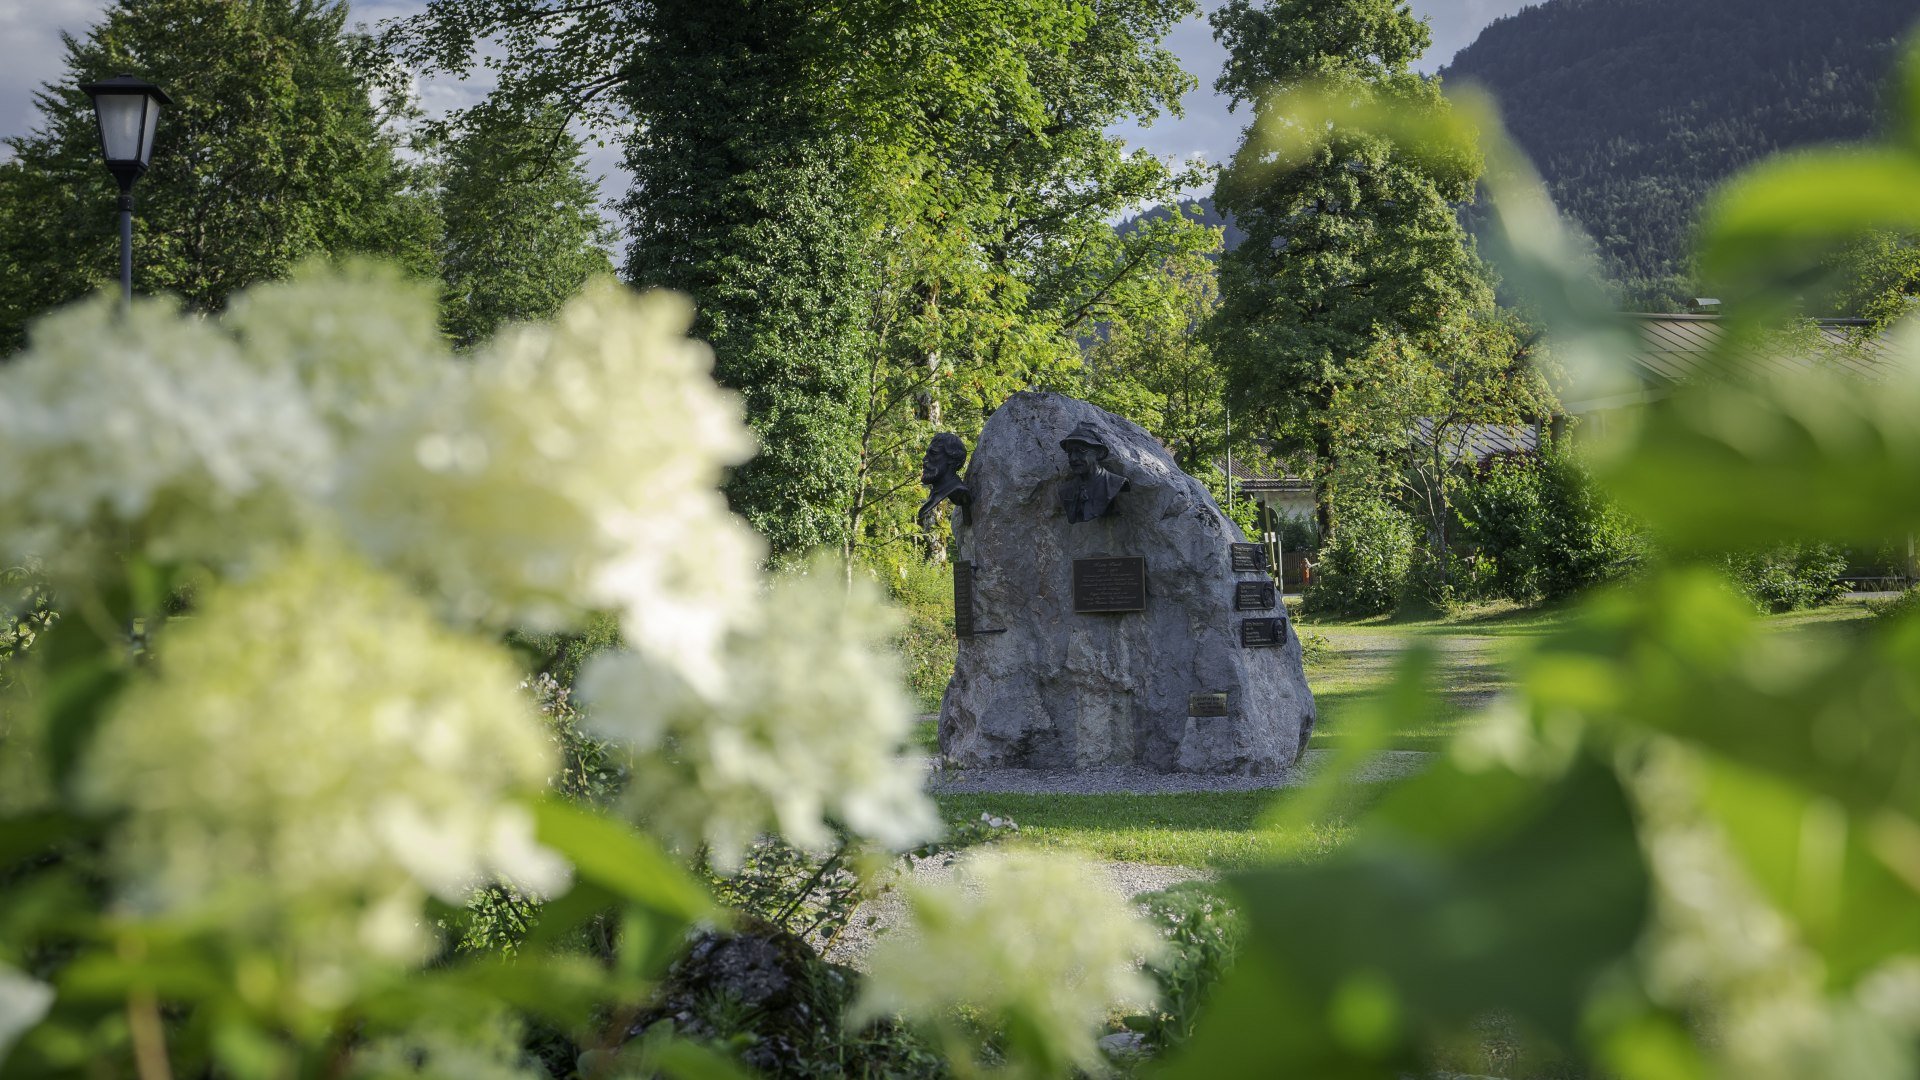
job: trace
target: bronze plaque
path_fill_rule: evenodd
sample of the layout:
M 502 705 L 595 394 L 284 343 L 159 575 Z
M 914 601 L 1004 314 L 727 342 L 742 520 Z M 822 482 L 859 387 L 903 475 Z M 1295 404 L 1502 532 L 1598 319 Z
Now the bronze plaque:
M 1286 642 L 1286 620 L 1282 618 L 1249 618 L 1241 621 L 1241 645 L 1250 648 L 1283 646 Z
M 954 580 L 954 614 L 956 638 L 967 639 L 974 636 L 973 583 L 973 564 L 968 561 L 956 561 L 953 568 Z
M 1268 567 L 1267 553 L 1263 545 L 1255 543 L 1233 543 L 1231 547 L 1231 563 L 1233 572 L 1265 572 Z
M 1145 558 L 1136 556 L 1078 558 L 1073 562 L 1072 575 L 1073 609 L 1078 613 L 1105 613 L 1143 611 L 1145 598 Z
M 1235 610 L 1269 610 L 1277 607 L 1277 596 L 1274 583 L 1269 579 L 1236 582 L 1234 604 Z
M 1229 694 L 1225 692 L 1207 692 L 1189 694 L 1189 717 L 1224 717 L 1229 715 Z

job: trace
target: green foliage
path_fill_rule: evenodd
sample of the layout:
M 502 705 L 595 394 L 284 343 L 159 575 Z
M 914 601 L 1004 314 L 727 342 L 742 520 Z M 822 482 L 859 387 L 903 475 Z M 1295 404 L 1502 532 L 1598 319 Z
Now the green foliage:
M 1171 1075 L 1252 1076 L 1256 1059 L 1312 1075 L 1391 1076 L 1422 1072 L 1497 1016 L 1567 1070 L 1626 1077 L 1908 1075 L 1914 1066 L 1910 1027 L 1861 1008 L 1883 979 L 1920 955 L 1912 853 L 1920 795 L 1908 770 L 1920 634 L 1909 620 L 1882 621 L 1859 633 L 1776 632 L 1714 570 L 1698 565 L 1647 574 L 1600 594 L 1528 648 L 1510 706 L 1489 712 L 1442 763 L 1393 792 L 1330 860 L 1234 876 L 1249 924 L 1248 945 Z M 1856 541 L 1912 528 L 1913 502 L 1876 496 L 1910 465 L 1914 447 L 1893 417 L 1914 387 L 1912 371 L 1860 391 L 1826 371 L 1799 378 L 1694 386 L 1650 407 L 1610 446 L 1597 471 L 1657 535 L 1720 551 L 1744 543 Z M 1827 242 L 1885 226 L 1898 208 L 1883 195 L 1920 140 L 1862 153 L 1838 153 L 1760 169 L 1722 194 L 1701 263 L 1731 275 L 1745 298 L 1716 362 L 1738 356 L 1738 335 L 1772 331 Z M 1494 240 L 1509 279 L 1557 314 L 1559 339 L 1597 369 L 1624 364 L 1590 288 L 1557 253 L 1571 250 L 1533 200 L 1496 190 Z M 1422 701 L 1424 672 L 1414 663 L 1383 707 L 1351 719 L 1353 745 L 1296 804 L 1308 811 L 1390 732 L 1394 713 Z M 1830 516 L 1792 504 L 1801 486 L 1849 509 Z M 1791 1031 L 1779 1023 L 1790 1012 L 1815 1022 Z M 1768 940 L 1734 927 L 1775 926 Z
M 529 115 L 482 109 L 465 115 L 446 151 L 437 200 L 444 230 L 438 246 L 440 273 L 445 285 L 442 324 L 457 346 L 466 348 L 489 337 L 505 322 L 548 319 L 590 279 L 613 270 L 605 250 L 613 238 L 598 216 L 598 186 L 586 175 L 580 142 L 567 130 L 565 116 L 551 109 Z
M 1840 579 L 1847 569 L 1847 558 L 1836 546 L 1822 544 L 1786 545 L 1762 551 L 1737 554 L 1726 558 L 1727 572 L 1736 585 L 1764 611 L 1778 613 L 1822 606 L 1837 600 L 1847 592 L 1847 584 Z
M 1692 272 L 1688 246 L 1712 188 L 1754 161 L 1785 150 L 1870 136 L 1883 126 L 1883 86 L 1915 16 L 1911 9 L 1872 0 L 1841 0 L 1816 6 L 1785 0 L 1602 0 L 1537 4 L 1491 24 L 1442 71 L 1449 84 L 1479 83 L 1501 101 L 1512 136 L 1541 172 L 1553 202 L 1592 239 L 1607 275 L 1634 306 L 1668 311 L 1701 292 Z
M 1096 340 L 1085 351 L 1085 397 L 1092 403 L 1138 423 L 1162 441 L 1181 468 L 1191 474 L 1205 473 L 1227 446 L 1226 415 L 1219 370 L 1199 333 L 1217 307 L 1214 268 L 1208 258 L 1218 251 L 1218 238 L 1210 247 L 1167 258 L 1140 278 L 1132 306 L 1111 312 Z M 1128 224 L 1136 229 L 1147 227 L 1138 221 Z
M 719 4 L 680 1 L 652 5 L 620 93 L 643 122 L 627 142 L 624 161 L 636 182 L 622 209 L 631 241 L 624 270 L 629 280 L 689 293 L 700 311 L 694 333 L 715 347 L 717 381 L 740 392 L 761 453 L 732 475 L 729 500 L 768 540 L 776 555 L 843 544 L 857 459 L 857 393 L 866 355 L 864 296 L 872 290 L 871 266 L 863 249 L 864 222 L 846 209 L 858 201 L 858 183 L 833 131 L 833 115 L 815 67 L 817 26 L 803 3 Z
M 381 43 L 402 63 L 466 74 L 492 46 L 504 76 L 488 108 L 560 108 L 621 141 L 638 183 L 623 210 L 633 244 L 625 265 L 632 281 L 678 287 L 696 298 L 722 381 L 741 391 L 764 452 L 735 475 L 728 495 L 782 554 L 824 543 L 893 559 L 920 538 L 912 517 L 919 453 L 935 429 L 970 436 L 1012 389 L 1076 385 L 1081 338 L 1149 302 L 1149 272 L 1163 260 L 1212 245 L 1215 234 L 1182 218 L 1119 234 L 1110 222 L 1198 181 L 1106 133 L 1120 122 L 1173 109 L 1192 81 L 1158 41 L 1194 8 L 1191 0 L 1056 4 L 990 0 L 956 20 L 944 2 L 858 2 L 829 10 L 798 3 L 561 4 L 550 0 L 449 0 L 386 27 Z
M 1309 613 L 1351 616 L 1380 614 L 1391 611 L 1399 604 L 1412 570 L 1415 550 L 1415 528 L 1411 517 L 1383 499 L 1362 497 L 1340 503 L 1338 523 L 1328 542 L 1321 547 L 1313 575 L 1304 597 L 1303 609 Z
M 25 566 L 0 568 L 0 688 L 6 687 L 13 679 L 9 668 L 27 654 L 39 637 L 52 627 L 57 615 L 52 606 L 52 594 L 32 568 Z
M 1836 315 L 1867 319 L 1869 333 L 1884 330 L 1912 310 L 1915 299 L 1920 296 L 1920 244 L 1916 244 L 1913 234 L 1877 231 L 1846 246 L 1835 259 L 1837 280 L 1831 310 Z
M 1492 593 L 1521 603 L 1558 602 L 1627 573 L 1639 562 L 1641 543 L 1627 518 L 1605 497 L 1582 462 L 1564 445 L 1549 443 L 1537 459 L 1517 458 L 1497 460 L 1460 485 L 1456 506 L 1469 538 L 1486 568 L 1486 582 Z
M 1486 304 L 1490 296 L 1478 261 L 1465 245 L 1452 205 L 1470 199 L 1481 166 L 1476 154 L 1410 150 L 1340 113 L 1356 108 L 1443 123 L 1450 109 L 1434 81 L 1409 69 L 1429 42 L 1426 27 L 1401 4 L 1388 0 L 1235 0 L 1211 17 L 1231 57 L 1217 86 L 1236 104 L 1252 104 L 1254 117 L 1246 139 L 1219 179 L 1214 198 L 1248 236 L 1221 260 L 1221 307 L 1211 329 L 1235 412 L 1273 433 L 1285 455 L 1310 453 L 1321 473 L 1323 526 L 1328 526 L 1331 479 L 1350 448 L 1342 444 L 1338 396 L 1367 377 L 1358 367 L 1392 341 L 1409 361 L 1422 357 L 1444 329 Z M 1294 115 L 1299 93 L 1311 89 L 1331 106 L 1312 119 Z M 1376 383 L 1382 390 L 1412 383 L 1396 377 Z
M 1144 1033 L 1157 1048 L 1172 1048 L 1188 1039 L 1216 984 L 1232 964 L 1242 946 L 1245 930 L 1243 918 L 1216 886 L 1194 883 L 1140 896 L 1135 901 L 1145 908 L 1149 920 L 1161 930 L 1170 948 L 1164 959 L 1146 965 L 1158 989 L 1158 1008 L 1144 1016 L 1129 1018 L 1129 1026 Z
M 894 601 L 907 617 L 894 642 L 905 669 L 907 688 L 922 713 L 936 712 L 953 671 L 958 646 L 954 628 L 952 566 L 915 560 L 899 563 L 882 578 Z
M 707 867 L 703 873 L 709 888 L 721 904 L 807 941 L 824 954 L 847 928 L 860 904 L 870 895 L 867 877 L 860 872 L 864 859 L 851 839 L 843 836 L 838 847 L 825 854 L 811 854 L 770 836 L 750 850 L 738 872 L 722 875 Z
M 0 353 L 21 345 L 29 319 L 115 279 L 119 262 L 115 186 L 102 164 L 92 106 L 77 84 L 123 72 L 135 72 L 162 86 L 176 101 L 159 119 L 151 168 L 136 188 L 135 290 L 144 293 L 171 292 L 199 311 L 219 310 L 234 292 L 256 281 L 279 277 L 313 255 L 380 254 L 423 276 L 432 274 L 437 223 L 431 201 L 399 158 L 370 101 L 372 78 L 354 59 L 343 31 L 346 5 L 308 0 L 268 0 L 244 5 L 215 0 L 115 2 L 86 37 L 68 39 L 65 75 L 37 94 L 41 126 L 8 142 L 14 158 L 0 167 L 0 218 L 8 222 L 0 244 Z
M 1904 619 L 1920 608 L 1920 586 L 1910 587 L 1892 599 L 1868 601 L 1869 608 L 1877 618 Z

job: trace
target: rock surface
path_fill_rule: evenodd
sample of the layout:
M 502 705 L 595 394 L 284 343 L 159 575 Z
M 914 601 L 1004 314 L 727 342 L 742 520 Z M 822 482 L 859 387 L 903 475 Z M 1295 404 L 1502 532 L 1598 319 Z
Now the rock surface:
M 943 754 L 959 765 L 1051 769 L 1134 764 L 1161 772 L 1261 775 L 1285 769 L 1299 758 L 1314 723 L 1314 704 L 1303 673 L 1299 638 L 1289 629 L 1284 647 L 1246 648 L 1240 644 L 1240 619 L 1266 613 L 1234 611 L 1235 582 L 1261 580 L 1262 574 L 1233 571 L 1230 545 L 1246 539 L 1197 480 L 1185 474 L 1145 429 L 1082 401 L 1051 393 L 1016 393 L 988 419 L 965 475 L 974 499 L 972 527 L 956 524 L 957 558 L 973 563 L 974 637 L 959 641 L 957 665 L 942 702 L 938 733 Z M 1112 452 L 1103 465 L 1131 481 L 1113 515 L 1071 525 L 1060 503 L 1060 485 L 1069 473 L 1059 440 L 1083 422 L 1093 425 Z M 1098 556 L 1143 556 L 1147 562 L 1145 610 L 1122 614 L 1075 613 L 1072 586 L 1073 560 Z M 1190 694 L 1226 692 L 1225 717 L 1189 717 Z

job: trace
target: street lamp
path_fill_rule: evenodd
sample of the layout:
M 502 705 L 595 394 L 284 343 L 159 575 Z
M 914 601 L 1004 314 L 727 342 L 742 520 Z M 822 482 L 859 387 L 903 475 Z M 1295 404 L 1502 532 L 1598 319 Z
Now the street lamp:
M 136 180 L 146 171 L 150 162 L 157 119 L 161 106 L 173 103 L 160 88 L 125 73 L 106 80 L 84 84 L 79 88 L 90 96 L 94 105 L 105 163 L 120 186 L 121 280 L 124 298 L 130 302 L 132 294 L 132 189 Z

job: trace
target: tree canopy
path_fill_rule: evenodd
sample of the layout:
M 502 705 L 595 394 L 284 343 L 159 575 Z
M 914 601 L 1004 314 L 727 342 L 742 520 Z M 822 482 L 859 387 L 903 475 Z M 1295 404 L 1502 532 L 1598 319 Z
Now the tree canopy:
M 15 157 L 0 168 L 0 214 L 11 220 L 0 240 L 0 350 L 19 346 L 27 320 L 109 281 L 118 266 L 114 184 L 101 163 L 93 108 L 78 84 L 124 72 L 135 72 L 164 87 L 175 100 L 159 126 L 151 169 L 137 186 L 136 290 L 174 293 L 196 310 L 218 310 L 240 287 L 277 276 L 311 255 L 363 252 L 385 255 L 421 273 L 431 272 L 436 225 L 429 195 L 417 187 L 369 99 L 373 84 L 343 34 L 346 7 L 328 0 L 258 0 L 244 5 L 218 0 L 119 0 L 84 37 L 66 36 L 66 76 L 36 94 L 42 122 L 32 133 L 8 140 Z
M 1429 41 L 1426 27 L 1395 0 L 1235 0 L 1213 16 L 1217 33 L 1232 55 L 1217 85 L 1237 105 L 1251 105 L 1255 122 L 1217 186 L 1215 200 L 1248 235 L 1221 263 L 1221 304 L 1212 329 L 1236 410 L 1262 421 L 1289 454 L 1310 457 L 1323 480 L 1332 477 L 1342 448 L 1334 406 L 1343 389 L 1359 376 L 1361 362 L 1390 341 L 1404 341 L 1423 351 L 1449 326 L 1491 302 L 1483 271 L 1465 242 L 1453 205 L 1470 198 L 1480 162 L 1457 154 L 1416 155 L 1381 134 L 1331 118 L 1299 119 L 1289 112 L 1310 95 L 1349 108 L 1440 116 L 1448 109 L 1435 81 L 1409 70 Z M 1320 484 L 1322 534 L 1332 528 L 1331 484 Z M 1289 139 L 1295 148 L 1284 155 L 1276 147 Z

